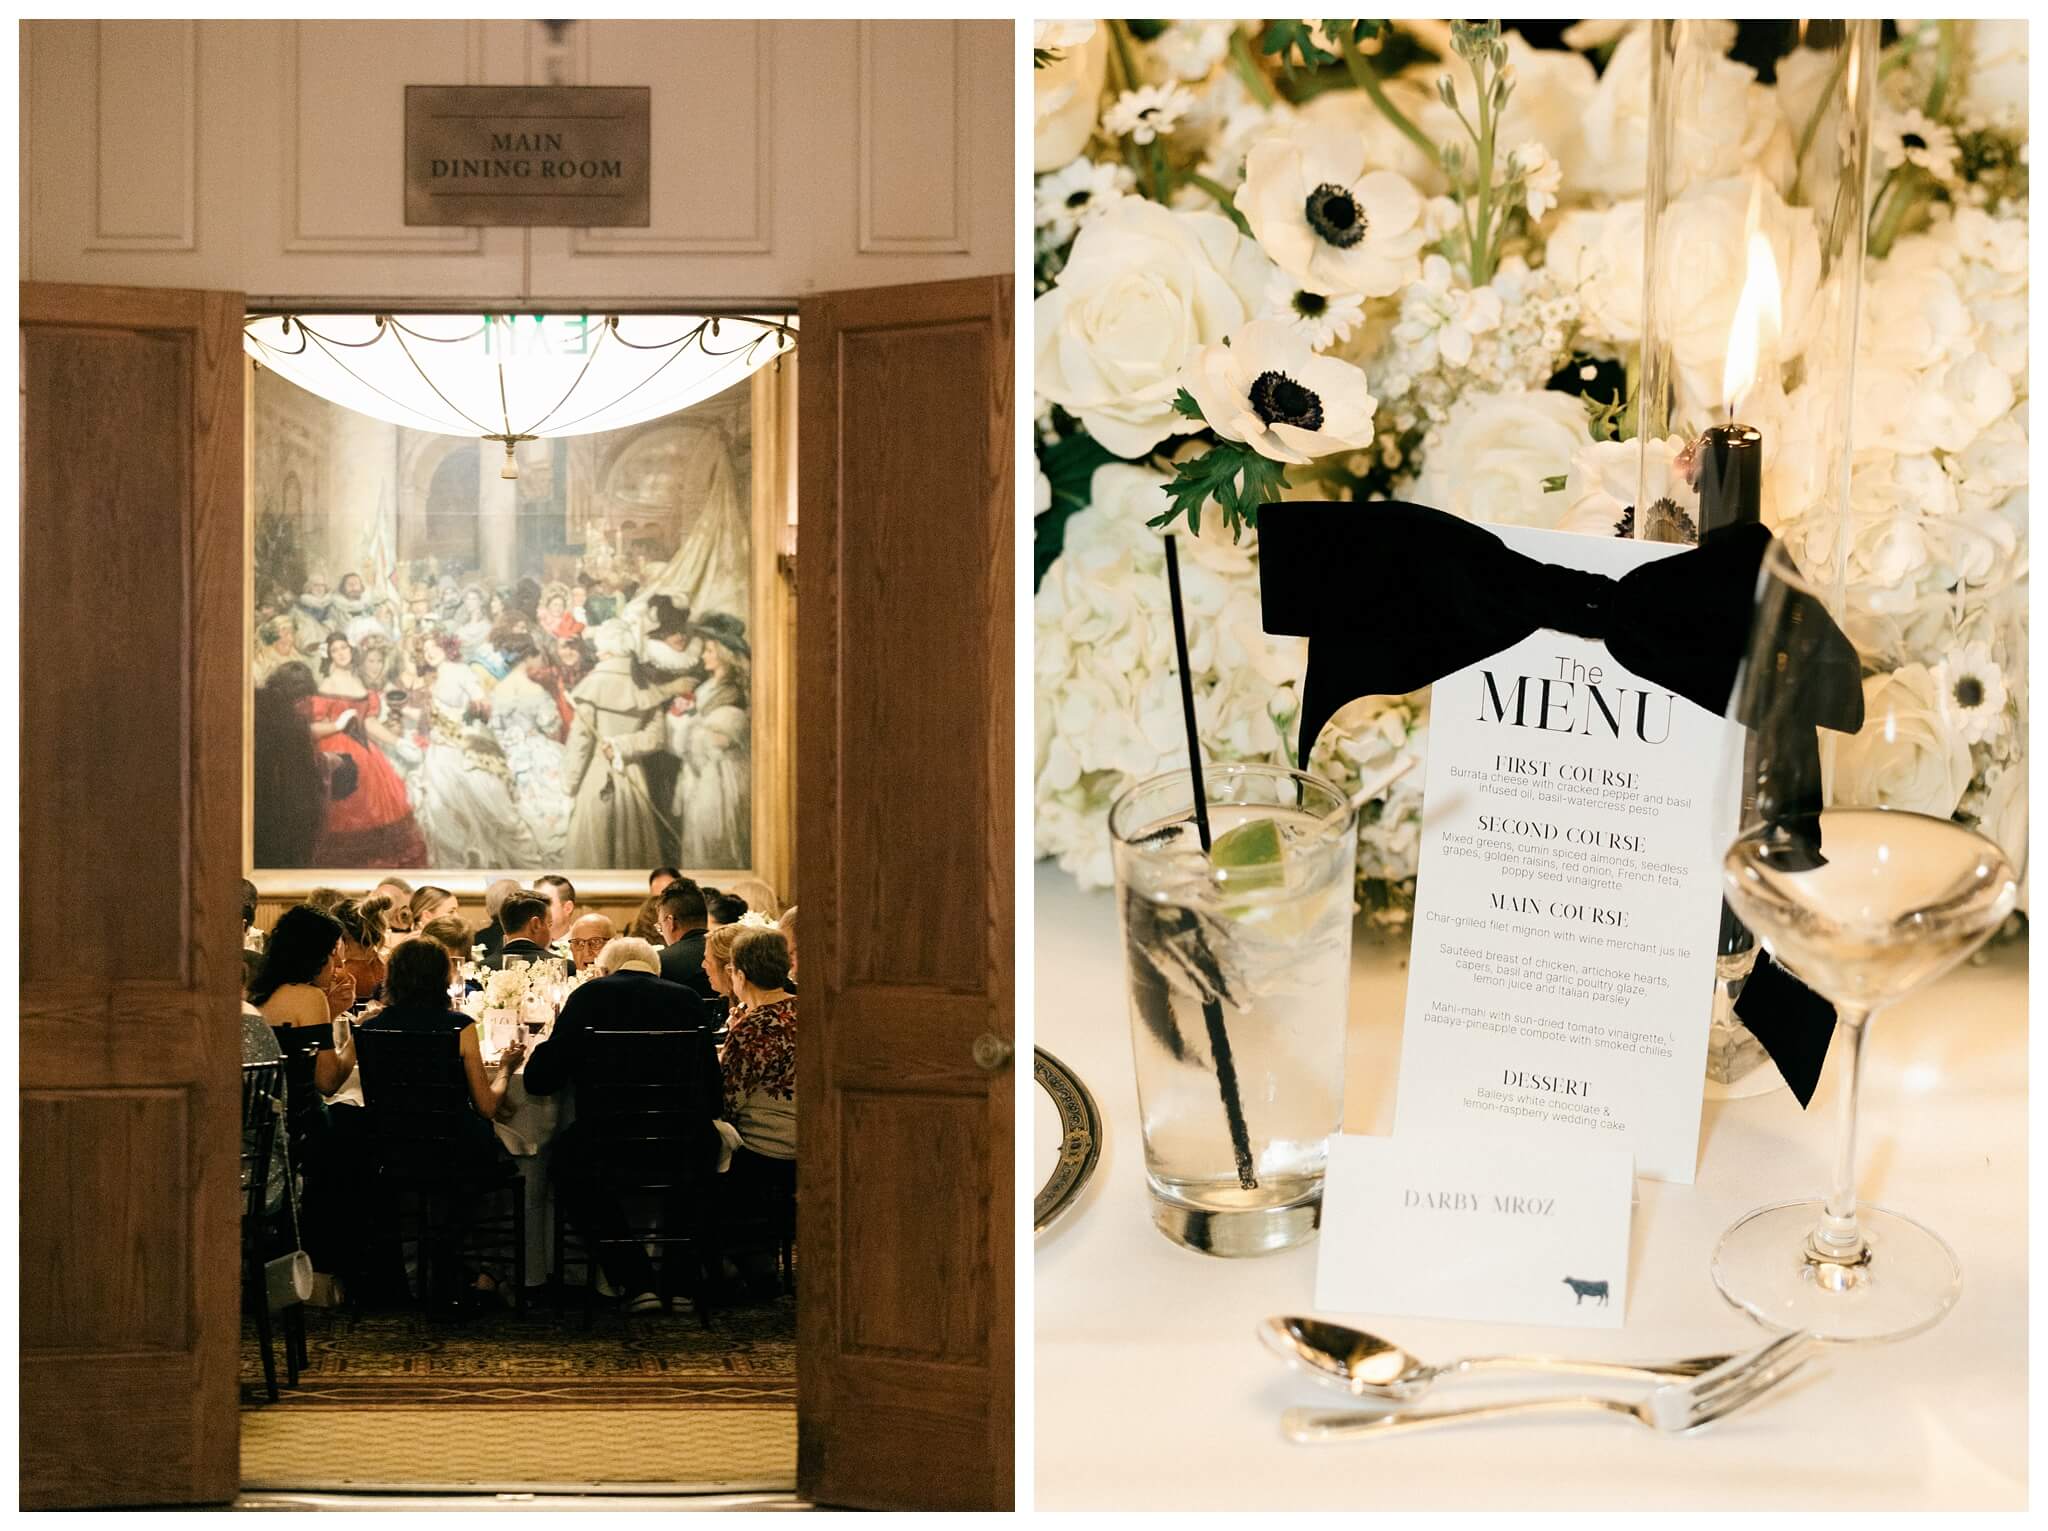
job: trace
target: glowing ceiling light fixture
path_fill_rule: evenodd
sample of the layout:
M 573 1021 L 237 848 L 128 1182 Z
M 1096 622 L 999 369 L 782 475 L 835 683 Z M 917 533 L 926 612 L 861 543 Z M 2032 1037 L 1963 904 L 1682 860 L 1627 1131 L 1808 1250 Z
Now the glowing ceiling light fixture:
M 298 386 L 351 410 L 411 429 L 499 442 L 506 452 L 501 478 L 517 478 L 515 448 L 522 441 L 618 429 L 676 412 L 731 386 L 795 348 L 796 317 L 654 315 L 282 314 L 251 315 L 245 322 L 245 349 L 257 362 Z

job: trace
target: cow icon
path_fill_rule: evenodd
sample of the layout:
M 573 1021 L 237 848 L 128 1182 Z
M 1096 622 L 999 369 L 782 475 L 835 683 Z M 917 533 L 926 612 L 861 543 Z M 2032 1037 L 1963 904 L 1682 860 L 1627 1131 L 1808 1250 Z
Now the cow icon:
M 1602 1306 L 1607 1305 L 1609 1297 L 1609 1283 L 1605 1280 L 1595 1282 L 1568 1277 L 1564 1278 L 1565 1284 L 1570 1287 L 1575 1297 L 1575 1306 L 1581 1305 L 1586 1297 L 1596 1297 Z

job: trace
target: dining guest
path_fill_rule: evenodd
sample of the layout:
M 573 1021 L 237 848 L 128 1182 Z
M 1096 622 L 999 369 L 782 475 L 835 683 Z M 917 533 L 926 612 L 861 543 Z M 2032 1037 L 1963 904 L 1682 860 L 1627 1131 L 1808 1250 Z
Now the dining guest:
M 275 1032 L 286 1055 L 315 1051 L 314 1082 L 324 1095 L 340 1087 L 355 1064 L 352 1041 L 345 1051 L 336 1046 L 332 1022 L 354 1002 L 353 985 L 344 974 L 336 975 L 343 930 L 335 916 L 304 903 L 285 910 L 270 934 L 261 964 L 248 998 Z
M 719 1112 L 721 1076 L 703 1003 L 696 993 L 659 975 L 653 948 L 633 938 L 614 938 L 600 951 L 593 964 L 600 974 L 569 994 L 547 1039 L 535 1048 L 523 1075 L 528 1094 L 542 1097 L 574 1086 L 589 1066 L 593 1031 L 696 1031 L 702 1043 L 690 1049 L 691 1071 L 683 1083 L 684 1098 L 672 1103 L 674 1111 L 702 1125 L 689 1133 L 688 1152 L 707 1175 L 716 1162 L 719 1140 L 712 1122 Z M 618 1237 L 628 1227 L 619 1193 L 606 1184 L 593 1157 L 591 1117 L 579 1099 L 576 1119 L 557 1137 L 552 1149 L 554 1174 L 570 1220 L 598 1240 Z M 600 1261 L 611 1286 L 626 1295 L 629 1311 L 651 1311 L 660 1306 L 653 1269 L 642 1246 L 630 1242 L 602 1244 Z
M 479 1028 L 450 1006 L 448 991 L 454 976 L 453 962 L 445 949 L 433 939 L 405 941 L 392 955 L 387 982 L 388 1002 L 364 1022 L 364 1030 L 422 1035 L 457 1036 L 457 1053 L 450 1066 L 458 1069 L 472 1110 L 461 1117 L 455 1142 L 448 1147 L 449 1159 L 441 1165 L 463 1180 L 482 1180 L 494 1175 L 509 1158 L 492 1125 L 524 1053 L 524 1042 L 516 1038 L 493 1063 L 484 1059 Z M 434 1297 L 444 1304 L 457 1298 L 459 1284 L 451 1272 Z M 378 1123 L 373 1110 L 367 1116 L 366 1145 L 374 1148 Z M 377 1099 L 374 1066 L 367 1087 L 370 1100 Z M 490 1279 L 470 1273 L 476 1288 L 488 1288 Z M 436 1261 L 437 1268 L 452 1263 Z
M 790 958 L 786 941 L 778 930 L 738 927 L 729 964 L 735 1010 L 721 1055 L 724 1117 L 743 1139 L 719 1188 L 728 1226 L 765 1206 L 791 1203 L 796 1188 L 796 997 L 790 989 Z M 773 1295 L 773 1250 L 729 1251 L 753 1296 Z
M 545 874 L 534 879 L 532 890 L 548 900 L 550 921 L 548 944 L 564 938 L 575 919 L 576 897 L 574 886 L 568 879 L 557 874 Z
M 708 928 L 713 929 L 736 924 L 749 911 L 745 900 L 733 894 L 720 893 L 714 896 L 707 894 L 706 906 Z
M 459 900 L 451 891 L 437 886 L 425 885 L 412 892 L 407 901 L 408 927 L 417 930 L 433 920 L 455 917 L 459 912 Z
M 330 912 L 341 903 L 347 900 L 348 896 L 342 889 L 323 886 L 311 890 L 304 901 L 307 905 L 324 912 Z
M 539 894 L 517 890 L 505 898 L 499 909 L 499 921 L 505 932 L 505 937 L 496 960 L 486 959 L 489 966 L 502 968 L 512 961 L 537 962 L 549 960 L 549 903 Z
M 782 914 L 777 923 L 778 930 L 782 933 L 789 950 L 789 968 L 792 981 L 791 987 L 793 992 L 798 969 L 797 906 L 791 904 Z
M 447 951 L 453 962 L 460 963 L 470 960 L 474 938 L 466 923 L 459 918 L 450 916 L 430 920 L 415 933 L 416 938 L 432 941 Z
M 495 966 L 505 939 L 505 930 L 500 919 L 503 902 L 512 894 L 522 891 L 518 879 L 502 878 L 494 881 L 485 888 L 484 901 L 488 922 L 477 934 L 476 943 L 484 947 L 484 963 Z
M 649 878 L 649 897 L 657 897 L 672 883 L 681 879 L 683 875 L 679 869 L 672 867 L 660 867 L 651 872 Z
M 388 911 L 386 923 L 388 934 L 401 934 L 411 931 L 412 925 L 410 902 L 415 890 L 409 882 L 402 878 L 394 876 L 384 878 L 373 887 L 370 896 L 386 899 Z
M 613 923 L 609 917 L 600 913 L 586 913 L 576 918 L 568 928 L 567 937 L 574 972 L 588 972 L 599 954 L 615 935 Z
M 241 914 L 242 944 L 245 950 L 253 949 L 260 951 L 262 943 L 262 933 L 253 927 L 257 914 L 259 895 L 255 885 L 248 878 L 241 879 Z
M 727 891 L 745 900 L 750 910 L 773 920 L 778 918 L 781 908 L 779 899 L 771 886 L 759 878 L 746 877 L 737 879 Z
M 361 901 L 345 900 L 330 912 L 343 928 L 338 967 L 354 982 L 354 1004 L 378 998 L 385 980 L 386 918 L 388 907 L 384 898 L 376 897 Z
M 731 977 L 731 954 L 734 943 L 745 927 L 735 923 L 713 927 L 706 933 L 702 971 L 715 996 L 710 1002 L 727 1027 L 737 1017 L 738 1011 L 734 1001 Z
M 644 940 L 657 949 L 663 945 L 659 922 L 660 894 L 652 894 L 641 904 L 627 928 L 626 934 L 638 939 Z
M 660 955 L 662 975 L 670 981 L 689 987 L 704 999 L 713 995 L 702 970 L 707 911 L 700 886 L 689 878 L 677 878 L 662 893 L 657 917 L 664 945 Z

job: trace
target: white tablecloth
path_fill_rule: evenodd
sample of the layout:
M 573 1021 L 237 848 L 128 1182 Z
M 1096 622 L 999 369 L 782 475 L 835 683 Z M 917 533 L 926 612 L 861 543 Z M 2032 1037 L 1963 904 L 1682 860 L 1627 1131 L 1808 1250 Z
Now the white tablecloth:
M 530 1097 L 524 1085 L 523 1062 L 508 1085 L 505 1100 L 493 1124 L 498 1136 L 517 1164 L 524 1184 L 526 1263 L 526 1285 L 533 1288 L 546 1284 L 553 1247 L 553 1217 L 557 1214 L 550 1184 L 550 1145 L 563 1124 L 563 1094 Z
M 1223 1261 L 1173 1246 L 1149 1221 L 1114 899 L 1081 892 L 1049 862 L 1037 868 L 1036 1037 L 1092 1090 L 1106 1123 L 1102 1160 L 1080 1203 L 1036 1243 L 1036 1504 L 1041 1508 L 2022 1508 L 2026 1505 L 2027 1207 L 2026 949 L 2009 946 L 1880 1017 L 1868 1047 L 1861 1124 L 1864 1196 L 1925 1220 L 1952 1244 L 1965 1270 L 1960 1305 L 1935 1329 L 1898 1344 L 1829 1349 L 1778 1397 L 1697 1437 L 1661 1437 L 1621 1420 L 1542 1419 L 1451 1428 L 1401 1439 L 1307 1448 L 1283 1440 L 1278 1415 L 1291 1404 L 1344 1406 L 1343 1396 L 1287 1372 L 1253 1337 L 1255 1321 L 1274 1312 L 1313 1312 L 1315 1244 L 1260 1259 Z M 1708 1257 L 1724 1227 L 1763 1202 L 1824 1193 L 1835 1143 L 1834 1059 L 1807 1114 L 1785 1092 L 1705 1106 L 1697 1185 L 1637 1181 L 1626 1326 L 1615 1331 L 1489 1325 L 1378 1315 L 1341 1315 L 1432 1360 L 1511 1351 L 1647 1357 L 1739 1349 L 1764 1337 L 1713 1288 Z M 1407 947 L 1361 934 L 1355 952 L 1345 1130 L 1391 1132 Z

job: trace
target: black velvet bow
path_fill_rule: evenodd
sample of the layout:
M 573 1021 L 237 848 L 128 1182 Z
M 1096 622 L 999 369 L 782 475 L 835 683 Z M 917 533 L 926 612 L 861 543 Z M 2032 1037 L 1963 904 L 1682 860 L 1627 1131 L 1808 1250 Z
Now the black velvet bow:
M 1641 565 L 1618 579 L 1552 564 L 1515 552 L 1485 527 L 1419 504 L 1390 501 L 1361 503 L 1279 502 L 1262 507 L 1258 528 L 1264 630 L 1309 638 L 1310 646 L 1302 693 L 1298 757 L 1304 767 L 1319 733 L 1338 709 L 1360 696 L 1411 693 L 1546 629 L 1602 641 L 1619 665 L 1715 714 L 1728 714 L 1738 673 L 1749 649 L 1759 570 L 1771 535 L 1754 521 L 1710 531 L 1696 549 Z M 1785 656 L 1800 679 L 1796 711 L 1803 727 L 1781 731 L 1758 810 L 1818 851 L 1820 780 L 1814 725 L 1854 733 L 1864 722 L 1859 662 L 1853 646 L 1818 603 L 1797 596 L 1798 620 L 1784 624 L 1797 650 Z M 1737 1009 L 1804 1105 L 1812 1098 L 1831 1033 L 1834 1008 L 1760 952 Z

